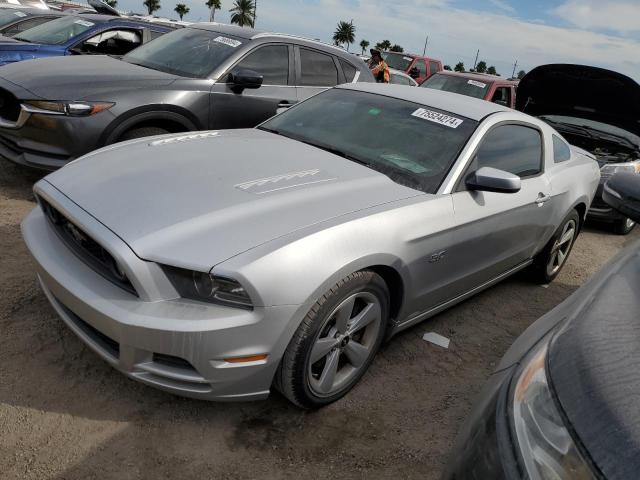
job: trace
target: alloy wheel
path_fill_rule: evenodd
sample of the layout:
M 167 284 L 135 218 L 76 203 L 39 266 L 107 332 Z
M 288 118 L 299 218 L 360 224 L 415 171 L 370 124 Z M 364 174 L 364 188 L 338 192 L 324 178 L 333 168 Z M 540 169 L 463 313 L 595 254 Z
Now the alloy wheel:
M 323 397 L 331 396 L 342 389 L 361 373 L 362 369 L 366 367 L 370 358 L 374 352 L 379 330 L 382 324 L 382 309 L 379 299 L 370 292 L 359 292 L 350 296 L 340 303 L 327 317 L 309 353 L 308 366 L 308 385 L 314 394 Z
M 569 220 L 565 225 L 560 236 L 556 240 L 552 249 L 550 259 L 547 265 L 547 276 L 553 276 L 561 269 L 567 258 L 571 249 L 576 233 L 576 222 L 573 220 Z

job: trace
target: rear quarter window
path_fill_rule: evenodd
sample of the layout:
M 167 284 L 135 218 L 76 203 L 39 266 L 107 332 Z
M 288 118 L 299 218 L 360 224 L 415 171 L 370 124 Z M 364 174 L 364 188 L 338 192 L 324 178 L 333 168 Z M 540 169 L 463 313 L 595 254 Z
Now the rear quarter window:
M 571 151 L 569 145 L 563 140 L 558 136 L 554 134 L 552 137 L 553 139 L 554 163 L 561 163 L 570 160 L 571 156 Z

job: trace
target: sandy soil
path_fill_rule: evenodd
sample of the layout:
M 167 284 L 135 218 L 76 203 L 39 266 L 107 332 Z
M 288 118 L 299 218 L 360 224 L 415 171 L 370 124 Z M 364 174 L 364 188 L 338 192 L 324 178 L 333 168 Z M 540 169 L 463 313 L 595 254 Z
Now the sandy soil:
M 268 401 L 242 404 L 214 404 L 179 398 L 127 380 L 87 349 L 56 316 L 36 284 L 33 266 L 20 235 L 19 222 L 34 205 L 30 187 L 40 176 L 0 160 L 0 479 L 78 479 L 199 478 L 232 479 L 267 478 L 438 478 L 457 431 L 481 386 L 513 340 L 530 324 L 569 295 L 631 239 L 640 237 L 640 231 L 625 239 L 591 227 L 580 236 L 568 265 L 555 283 L 546 288 L 530 284 L 522 277 L 513 278 L 397 337 L 384 347 L 362 382 L 346 398 L 318 412 L 301 412 L 275 393 Z M 422 341 L 425 331 L 435 331 L 452 339 L 447 351 Z

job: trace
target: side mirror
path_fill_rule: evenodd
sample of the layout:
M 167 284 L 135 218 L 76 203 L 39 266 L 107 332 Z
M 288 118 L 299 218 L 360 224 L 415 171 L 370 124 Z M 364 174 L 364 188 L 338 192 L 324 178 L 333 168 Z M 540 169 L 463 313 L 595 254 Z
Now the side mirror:
M 520 177 L 505 171 L 489 167 L 482 167 L 470 175 L 466 180 L 466 185 L 468 189 L 476 191 L 482 191 L 504 193 L 515 193 L 521 190 L 521 181 Z
M 603 190 L 602 197 L 605 202 L 620 213 L 636 222 L 640 222 L 640 175 L 626 172 L 621 172 L 613 175 L 605 184 Z
M 254 71 L 243 69 L 230 73 L 228 82 L 232 84 L 232 90 L 240 92 L 245 89 L 256 89 L 261 87 L 263 82 L 263 76 Z

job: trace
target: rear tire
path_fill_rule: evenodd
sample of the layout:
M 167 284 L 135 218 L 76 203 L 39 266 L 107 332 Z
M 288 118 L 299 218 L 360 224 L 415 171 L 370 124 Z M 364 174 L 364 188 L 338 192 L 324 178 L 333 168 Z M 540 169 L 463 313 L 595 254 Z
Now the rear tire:
M 290 401 L 303 408 L 318 408 L 331 403 L 346 395 L 364 375 L 383 341 L 388 320 L 390 299 L 388 287 L 382 278 L 374 272 L 366 271 L 355 272 L 339 282 L 318 300 L 307 314 L 290 341 L 275 377 L 274 386 Z
M 567 261 L 579 232 L 580 220 L 577 210 L 574 210 L 563 220 L 558 229 L 545 247 L 534 259 L 531 269 L 532 279 L 537 282 L 543 284 L 551 283 L 559 274 Z
M 124 141 L 147 137 L 151 136 L 162 135 L 170 133 L 170 132 L 164 129 L 157 127 L 141 127 L 139 128 L 134 128 L 125 132 L 120 136 L 119 141 Z
M 636 224 L 634 221 L 629 218 L 618 220 L 613 224 L 613 233 L 620 235 L 628 235 L 635 228 Z

